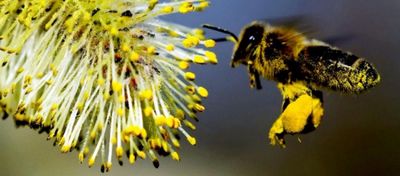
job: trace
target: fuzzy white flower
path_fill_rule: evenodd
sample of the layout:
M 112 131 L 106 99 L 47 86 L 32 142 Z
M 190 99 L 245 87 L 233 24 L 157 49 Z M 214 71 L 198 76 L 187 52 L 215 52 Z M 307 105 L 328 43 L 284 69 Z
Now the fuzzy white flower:
M 49 133 L 49 139 L 54 139 L 63 152 L 68 152 L 75 148 L 79 150 L 79 159 L 82 163 L 87 157 L 89 166 L 94 165 L 96 159 L 100 158 L 103 170 L 107 171 L 111 168 L 113 152 L 121 162 L 124 153 L 127 153 L 130 163 L 134 163 L 137 157 L 144 158 L 149 157 L 158 168 L 158 155 L 169 155 L 175 160 L 180 160 L 176 149 L 180 146 L 177 136 L 182 133 L 190 144 L 196 144 L 195 138 L 189 135 L 185 128 L 196 129 L 189 118 L 196 120 L 196 112 L 205 111 L 200 99 L 209 96 L 206 89 L 194 83 L 195 74 L 186 70 L 191 63 L 218 63 L 215 54 L 204 49 L 215 45 L 214 41 L 205 39 L 201 30 L 196 30 L 159 20 L 158 16 L 174 13 L 185 13 L 202 10 L 208 6 L 208 0 L 176 0 L 169 2 L 159 2 L 155 0 L 0 0 L 0 116 L 12 116 L 18 125 L 26 125 Z

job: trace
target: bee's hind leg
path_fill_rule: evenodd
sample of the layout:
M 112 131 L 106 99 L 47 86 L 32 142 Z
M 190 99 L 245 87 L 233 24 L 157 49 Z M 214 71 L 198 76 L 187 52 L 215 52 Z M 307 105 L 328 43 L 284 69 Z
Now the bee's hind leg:
M 298 90 L 291 87 L 288 89 L 281 89 L 282 93 L 284 97 L 284 101 L 282 105 L 282 112 L 278 119 L 274 122 L 269 132 L 269 138 L 272 145 L 278 144 L 285 148 L 284 134 L 297 134 L 306 133 L 312 131 L 319 126 L 321 119 L 323 115 L 322 98 L 322 92 L 309 89 L 311 91 L 305 91 L 304 87 Z M 293 96 L 285 96 L 287 95 L 295 95 Z M 293 92 L 287 92 L 288 90 Z

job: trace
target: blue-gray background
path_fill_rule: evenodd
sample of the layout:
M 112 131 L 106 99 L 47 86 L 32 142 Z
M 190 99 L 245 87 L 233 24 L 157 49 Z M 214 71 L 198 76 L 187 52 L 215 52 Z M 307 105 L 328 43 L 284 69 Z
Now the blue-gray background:
M 173 15 L 166 19 L 194 27 L 204 23 L 210 23 L 225 27 L 236 33 L 246 24 L 256 19 L 302 15 L 313 17 L 312 25 L 317 27 L 317 32 L 310 34 L 314 37 L 319 38 L 350 34 L 354 36 L 351 40 L 337 44 L 340 48 L 351 51 L 371 61 L 381 73 L 383 80 L 381 85 L 360 96 L 346 96 L 339 93 L 325 92 L 325 116 L 321 125 L 315 132 L 302 136 L 303 143 L 298 145 L 296 137 L 289 136 L 287 149 L 269 146 L 267 138 L 267 131 L 280 112 L 281 96 L 277 90 L 274 82 L 262 81 L 264 89 L 259 91 L 249 89 L 246 68 L 230 69 L 229 64 L 232 47 L 232 43 L 221 43 L 213 50 L 219 55 L 220 63 L 216 66 L 193 67 L 198 76 L 198 83 L 209 88 L 210 96 L 206 101 L 207 111 L 201 114 L 197 132 L 193 132 L 199 141 L 196 147 L 184 145 L 180 152 L 182 161 L 178 163 L 168 158 L 161 160 L 161 167 L 155 170 L 150 161 L 138 161 L 133 167 L 126 164 L 123 168 L 116 164 L 108 175 L 189 175 L 198 176 L 209 175 L 213 176 L 270 175 L 397 175 L 400 168 L 400 113 L 399 79 L 400 71 L 399 65 L 400 37 L 400 1 L 396 0 L 377 1 L 373 0 L 331 0 L 327 1 L 313 0 L 248 0 L 244 1 L 214 0 L 210 8 L 204 12 L 188 15 Z M 51 142 L 45 140 L 46 135 L 38 135 L 30 129 L 15 129 L 12 120 L 0 121 L 0 175 L 100 175 L 98 168 L 88 169 L 86 164 L 79 164 L 76 152 L 61 155 L 58 148 L 52 146 Z M 213 37 L 219 35 L 212 32 Z

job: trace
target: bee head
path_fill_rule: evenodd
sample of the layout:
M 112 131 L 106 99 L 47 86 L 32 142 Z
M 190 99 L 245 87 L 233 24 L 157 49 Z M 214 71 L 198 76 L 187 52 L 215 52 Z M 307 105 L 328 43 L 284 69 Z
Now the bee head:
M 262 23 L 258 22 L 253 22 L 242 30 L 238 39 L 238 41 L 235 46 L 231 62 L 231 67 L 235 67 L 241 64 L 247 65 L 253 63 L 255 56 L 254 57 L 255 51 L 262 41 L 264 36 L 265 30 L 266 25 Z

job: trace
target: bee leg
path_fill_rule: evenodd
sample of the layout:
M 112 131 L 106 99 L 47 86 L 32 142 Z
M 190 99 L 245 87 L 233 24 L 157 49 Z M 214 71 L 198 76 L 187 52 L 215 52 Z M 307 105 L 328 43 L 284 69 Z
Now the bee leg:
M 279 117 L 273 124 L 269 132 L 269 138 L 272 145 L 278 144 L 285 148 L 284 134 L 296 134 L 305 133 L 313 130 L 319 126 L 321 119 L 323 115 L 322 100 L 322 92 L 320 98 L 311 94 L 302 94 L 292 100 L 288 104 Z M 285 105 L 285 102 L 282 104 Z
M 248 65 L 248 70 L 250 81 L 250 86 L 251 88 L 262 89 L 262 86 L 261 85 L 259 73 L 251 66 L 253 65 Z
M 282 101 L 281 112 L 283 112 L 289 104 L 290 103 L 290 99 L 288 98 L 284 98 L 283 103 Z

